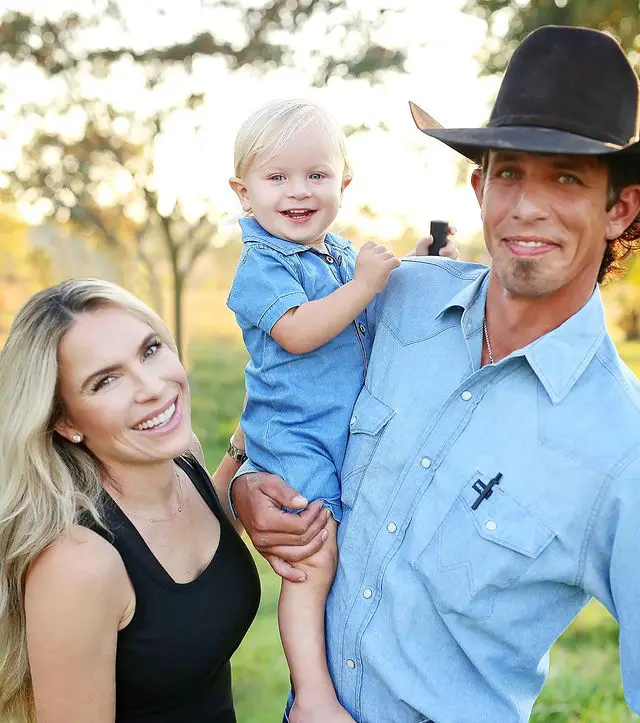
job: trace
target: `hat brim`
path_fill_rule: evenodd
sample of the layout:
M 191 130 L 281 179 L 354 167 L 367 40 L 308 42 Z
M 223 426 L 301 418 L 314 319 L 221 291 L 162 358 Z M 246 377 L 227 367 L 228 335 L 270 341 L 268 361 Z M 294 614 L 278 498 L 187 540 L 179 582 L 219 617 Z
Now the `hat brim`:
M 548 154 L 575 155 L 606 155 L 623 152 L 639 152 L 640 143 L 634 143 L 624 146 L 600 141 L 565 131 L 547 128 L 524 126 L 513 126 L 445 129 L 428 114 L 415 104 L 410 102 L 413 119 L 419 129 L 426 134 L 441 141 L 473 162 L 480 163 L 484 152 L 489 149 Z

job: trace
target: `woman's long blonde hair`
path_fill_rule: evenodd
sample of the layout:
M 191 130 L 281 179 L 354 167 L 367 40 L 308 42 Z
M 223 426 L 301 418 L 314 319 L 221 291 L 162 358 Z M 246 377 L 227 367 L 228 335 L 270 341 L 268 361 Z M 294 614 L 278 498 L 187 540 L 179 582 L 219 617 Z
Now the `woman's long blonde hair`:
M 58 353 L 60 342 L 78 315 L 106 307 L 122 308 L 149 324 L 168 345 L 175 349 L 171 334 L 159 316 L 133 295 L 114 284 L 94 279 L 75 279 L 44 290 L 31 297 L 17 313 L 0 357 L 0 723 L 32 723 L 36 721 L 26 644 L 24 593 L 26 575 L 30 564 L 43 550 L 77 523 L 81 514 L 89 514 L 100 524 L 98 502 L 101 490 L 101 464 L 86 447 L 69 442 L 53 430 L 64 411 L 58 392 Z

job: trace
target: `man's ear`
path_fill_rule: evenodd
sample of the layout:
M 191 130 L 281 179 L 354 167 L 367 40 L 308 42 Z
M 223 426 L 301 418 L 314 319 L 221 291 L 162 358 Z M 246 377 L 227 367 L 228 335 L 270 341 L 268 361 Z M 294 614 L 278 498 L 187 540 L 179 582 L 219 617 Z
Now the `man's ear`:
M 474 191 L 480 207 L 482 207 L 482 203 L 484 190 L 484 182 L 483 173 L 482 169 L 478 167 L 473 170 L 471 177 L 471 184 Z
M 350 175 L 345 175 L 342 181 L 341 192 L 345 192 L 344 191 L 350 184 L 352 180 L 352 176 Z
M 631 225 L 640 212 L 640 184 L 633 184 L 623 188 L 617 202 L 608 212 L 608 216 L 605 234 L 606 240 L 612 240 L 616 239 L 623 234 L 626 229 Z
M 237 195 L 242 205 L 243 210 L 246 212 L 251 210 L 251 206 L 248 197 L 248 191 L 246 186 L 242 180 L 238 178 L 229 178 L 229 184 L 231 188 Z

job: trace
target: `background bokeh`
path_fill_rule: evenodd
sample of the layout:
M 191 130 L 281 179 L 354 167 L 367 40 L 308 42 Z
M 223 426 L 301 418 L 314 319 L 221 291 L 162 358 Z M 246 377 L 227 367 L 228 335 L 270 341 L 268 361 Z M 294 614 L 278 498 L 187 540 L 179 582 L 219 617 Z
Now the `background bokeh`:
M 240 247 L 236 220 L 240 211 L 229 188 L 234 133 L 246 115 L 269 98 L 295 95 L 315 99 L 330 109 L 346 130 L 354 175 L 335 228 L 360 244 L 369 237 L 384 242 L 401 255 L 411 249 L 433 218 L 446 218 L 457 227 L 463 258 L 485 259 L 478 214 L 468 183 L 470 166 L 448 149 L 418 133 L 409 116 L 407 102 L 413 99 L 447 126 L 473 126 L 485 122 L 504 67 L 515 45 L 531 30 L 546 22 L 600 27 L 618 39 L 635 65 L 640 47 L 638 0 L 180 0 L 0 0 L 0 345 L 18 306 L 34 291 L 70 276 L 97 276 L 119 282 L 149 302 L 175 329 L 194 390 L 194 424 L 213 468 L 236 424 L 243 397 L 242 373 L 246 357 L 225 299 Z M 555 645 L 549 683 L 535 709 L 534 722 L 616 723 L 636 719 L 624 703 L 618 670 L 617 625 L 598 605 L 591 604 Z M 264 594 L 260 615 L 233 663 L 240 723 L 279 722 L 287 687 L 286 667 L 279 648 L 275 616 L 278 582 L 262 564 Z M 640 372 L 640 264 L 630 264 L 627 276 L 604 289 L 609 325 L 627 361 Z

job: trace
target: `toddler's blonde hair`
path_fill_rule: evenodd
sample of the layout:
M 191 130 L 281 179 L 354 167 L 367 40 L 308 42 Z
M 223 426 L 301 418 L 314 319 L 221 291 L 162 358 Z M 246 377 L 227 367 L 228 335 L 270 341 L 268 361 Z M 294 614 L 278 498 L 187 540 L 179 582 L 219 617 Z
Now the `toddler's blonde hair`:
M 266 161 L 278 154 L 297 133 L 314 125 L 322 132 L 326 133 L 334 146 L 336 152 L 344 162 L 343 176 L 352 175 L 347 155 L 345 134 L 337 121 L 322 107 L 304 99 L 291 98 L 272 101 L 266 104 L 250 115 L 240 128 L 236 137 L 234 149 L 234 164 L 236 178 L 243 178 L 258 154 L 264 155 Z

